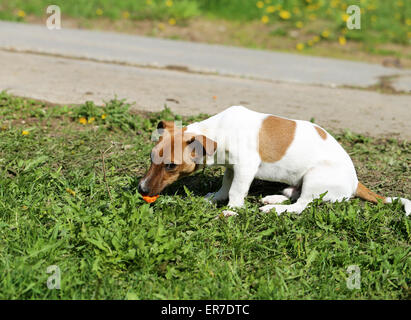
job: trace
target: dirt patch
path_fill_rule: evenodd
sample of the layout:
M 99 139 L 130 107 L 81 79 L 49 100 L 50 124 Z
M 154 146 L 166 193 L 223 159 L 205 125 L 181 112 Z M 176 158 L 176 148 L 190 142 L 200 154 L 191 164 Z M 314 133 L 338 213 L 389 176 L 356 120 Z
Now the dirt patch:
M 349 89 L 365 90 L 376 91 L 385 94 L 397 94 L 410 95 L 411 91 L 409 92 L 397 90 L 394 86 L 393 83 L 394 80 L 399 78 L 400 76 L 394 75 L 396 76 L 383 76 L 379 77 L 378 81 L 379 82 L 374 85 L 373 85 L 366 87 L 349 86 L 347 85 L 341 87 Z

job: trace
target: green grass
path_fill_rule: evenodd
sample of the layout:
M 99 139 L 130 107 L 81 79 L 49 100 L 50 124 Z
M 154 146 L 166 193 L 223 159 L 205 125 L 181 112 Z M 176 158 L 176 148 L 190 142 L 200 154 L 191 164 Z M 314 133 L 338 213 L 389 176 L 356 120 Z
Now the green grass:
M 129 19 L 139 20 L 143 19 L 162 20 L 173 18 L 179 23 L 199 16 L 213 18 L 220 18 L 238 21 L 262 20 L 266 16 L 264 23 L 281 23 L 286 30 L 296 29 L 296 25 L 309 31 L 311 28 L 314 35 L 321 35 L 325 31 L 322 41 L 338 41 L 341 36 L 349 40 L 367 43 L 370 48 L 376 43 L 391 43 L 408 44 L 411 37 L 410 29 L 411 21 L 411 2 L 403 0 L 388 1 L 383 0 L 261 0 L 163 0 L 57 0 L 52 3 L 60 6 L 64 17 L 95 19 L 105 17 L 112 20 Z M 3 0 L 0 6 L 0 19 L 15 20 L 23 20 L 26 14 L 45 17 L 46 7 L 51 3 L 47 0 Z M 349 5 L 359 5 L 362 10 L 362 26 L 361 31 L 356 30 L 352 31 L 347 30 L 343 17 Z M 318 40 L 303 39 L 307 46 L 313 46 Z
M 137 190 L 138 181 L 149 165 L 150 136 L 159 119 L 182 119 L 184 123 L 206 118 L 205 114 L 190 118 L 177 117 L 167 109 L 160 113 L 130 113 L 128 104 L 120 100 L 112 100 L 100 108 L 91 103 L 76 107 L 54 106 L 31 100 L 14 97 L 2 92 L 0 96 L 0 275 L 0 299 L 320 299 L 411 299 L 411 220 L 405 217 L 401 204 L 374 205 L 355 199 L 347 203 L 330 204 L 317 200 L 299 216 L 291 214 L 260 214 L 258 200 L 264 195 L 276 193 L 280 185 L 255 182 L 239 216 L 228 219 L 214 219 L 225 207 L 211 205 L 202 198 L 205 194 L 218 188 L 222 179 L 222 168 L 206 169 L 173 185 L 152 205 L 145 204 Z M 361 181 L 379 193 L 409 197 L 411 192 L 410 177 L 411 146 L 409 142 L 393 140 L 377 140 L 347 132 L 336 136 L 355 160 Z M 357 264 L 361 270 L 361 290 L 349 290 L 346 286 L 346 268 Z M 50 264 L 60 266 L 61 290 L 47 290 L 47 268 Z M 111 148 L 105 155 L 106 180 L 103 172 L 101 152 Z M 81 117 L 93 123 L 79 124 Z

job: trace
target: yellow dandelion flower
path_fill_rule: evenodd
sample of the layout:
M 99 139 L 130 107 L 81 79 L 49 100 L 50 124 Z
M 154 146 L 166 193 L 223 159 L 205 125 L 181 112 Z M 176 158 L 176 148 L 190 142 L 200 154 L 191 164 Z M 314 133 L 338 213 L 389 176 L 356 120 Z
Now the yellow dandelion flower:
M 398 1 L 397 4 L 398 7 L 403 7 L 404 5 L 403 1 Z
M 345 22 L 347 22 L 350 16 L 347 14 L 342 14 L 342 20 Z
M 79 123 L 84 125 L 87 124 L 87 119 L 85 117 L 81 117 L 80 119 L 79 117 Z
M 324 30 L 321 34 L 322 37 L 324 38 L 328 38 L 330 34 L 331 33 L 327 30 Z
M 291 18 L 291 14 L 290 12 L 285 10 L 281 10 L 279 14 L 279 15 L 282 19 L 287 20 Z
M 173 1 L 171 0 L 167 0 L 165 3 L 167 7 L 169 7 L 173 6 Z
M 128 19 L 130 17 L 130 13 L 128 11 L 124 11 L 122 14 L 122 16 L 124 19 Z
M 264 3 L 263 1 L 258 1 L 256 4 L 256 5 L 259 9 L 263 8 L 265 4 Z
M 25 205 L 23 205 L 22 208 L 23 210 L 27 210 L 29 208 Z
M 103 15 L 103 10 L 101 8 L 97 8 L 99 9 L 96 9 L 96 15 L 100 16 Z
M 92 118 L 89 118 L 87 122 L 89 123 L 87 124 L 90 124 L 94 122 L 95 121 L 95 117 L 90 117 Z
M 26 15 L 25 11 L 21 10 L 18 10 L 17 12 L 17 16 L 21 18 L 24 18 Z
M 311 2 L 312 4 L 312 0 L 305 0 L 306 2 L 310 4 Z
M 66 188 L 66 192 L 73 196 L 77 195 L 76 194 L 76 192 L 69 188 Z
M 320 41 L 322 39 L 318 36 L 314 36 L 313 39 L 314 43 L 316 43 Z
M 297 28 L 301 29 L 303 26 L 303 22 L 301 21 L 297 21 L 295 25 Z
M 302 51 L 304 49 L 305 45 L 303 43 L 299 43 L 296 45 L 296 49 L 299 51 Z
M 102 120 L 106 119 L 107 115 L 106 114 L 102 114 L 104 115 L 101 115 L 101 119 L 104 119 Z
M 266 8 L 266 12 L 268 13 L 272 13 L 276 11 L 276 10 L 275 6 L 269 6 Z
M 264 24 L 267 24 L 269 21 L 269 17 L 265 15 L 261 18 L 261 22 Z
M 175 25 L 176 23 L 176 19 L 174 18 L 170 18 L 168 21 L 169 24 L 171 25 Z
M 25 130 L 23 130 L 22 133 L 22 135 L 29 135 L 30 132 Z
M 411 26 L 411 19 L 406 19 L 406 24 L 409 26 Z
M 339 44 L 343 46 L 347 43 L 345 42 L 347 42 L 345 37 L 341 36 L 339 38 Z

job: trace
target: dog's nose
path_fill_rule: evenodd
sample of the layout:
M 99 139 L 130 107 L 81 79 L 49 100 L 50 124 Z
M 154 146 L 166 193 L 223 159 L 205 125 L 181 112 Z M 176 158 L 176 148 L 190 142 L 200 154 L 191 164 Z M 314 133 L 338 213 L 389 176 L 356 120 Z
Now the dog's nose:
M 138 192 L 141 194 L 145 194 L 149 193 L 148 187 L 147 189 L 143 184 L 142 186 L 141 182 L 138 186 Z

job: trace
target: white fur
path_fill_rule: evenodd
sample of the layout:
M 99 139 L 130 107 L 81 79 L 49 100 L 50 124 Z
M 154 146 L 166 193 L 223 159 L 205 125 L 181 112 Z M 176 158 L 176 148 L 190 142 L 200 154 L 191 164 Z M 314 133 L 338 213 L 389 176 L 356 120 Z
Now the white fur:
M 289 200 L 289 198 L 283 195 L 270 195 L 272 196 L 267 196 L 261 199 L 261 202 L 264 204 L 280 204 L 288 200 Z
M 207 159 L 207 165 L 222 164 L 226 166 L 222 187 L 215 193 L 206 196 L 212 201 L 219 201 L 229 199 L 228 206 L 232 208 L 242 207 L 252 181 L 256 178 L 267 181 L 286 183 L 291 186 L 283 191 L 283 196 L 276 195 L 263 198 L 262 203 L 267 204 L 259 209 L 265 213 L 275 209 L 278 215 L 285 211 L 297 213 L 301 213 L 313 199 L 319 198 L 321 194 L 326 193 L 323 200 L 332 202 L 348 200 L 355 195 L 358 184 L 356 172 L 352 161 L 348 154 L 328 132 L 325 141 L 317 132 L 313 123 L 306 121 L 295 120 L 296 128 L 294 139 L 284 155 L 279 161 L 271 163 L 263 162 L 258 152 L 258 137 L 263 120 L 269 115 L 252 111 L 240 106 L 234 106 L 206 120 L 192 124 L 187 127 L 187 132 L 204 135 L 217 142 L 217 149 L 215 154 Z M 411 201 L 404 199 L 400 199 L 404 206 L 407 216 L 411 211 Z M 280 205 L 287 199 L 297 200 L 293 205 Z
M 386 199 L 386 203 L 392 203 L 395 201 L 393 200 L 398 200 L 404 207 L 406 214 L 406 216 L 409 216 L 411 213 L 411 201 L 407 199 L 394 197 L 387 197 Z

